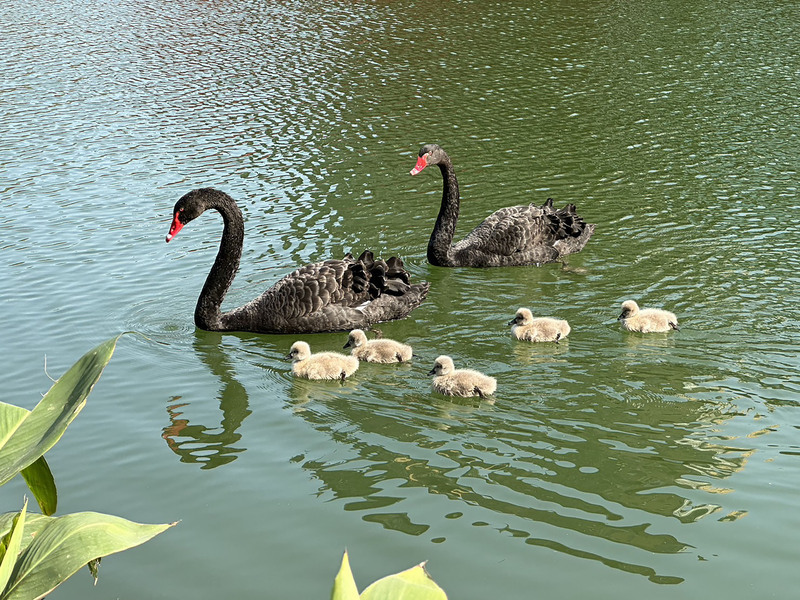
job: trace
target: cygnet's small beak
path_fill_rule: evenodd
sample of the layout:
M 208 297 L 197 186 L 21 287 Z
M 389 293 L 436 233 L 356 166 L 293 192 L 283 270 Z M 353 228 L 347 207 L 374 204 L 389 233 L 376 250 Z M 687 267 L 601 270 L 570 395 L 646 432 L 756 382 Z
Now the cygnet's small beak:
M 291 354 L 287 354 L 284 358 L 286 358 L 284 359 L 290 361 L 292 360 L 292 356 Z
M 621 313 L 619 317 L 618 316 L 617 320 L 623 320 L 625 317 L 625 313 L 623 313 L 625 312 Z
M 351 344 L 349 340 L 348 341 L 343 347 L 345 349 L 350 348 L 351 346 Z
M 516 318 L 515 318 L 511 320 L 507 323 L 507 325 L 511 325 L 516 324 Z
M 435 369 L 433 369 L 427 374 L 430 375 L 434 375 L 435 373 Z

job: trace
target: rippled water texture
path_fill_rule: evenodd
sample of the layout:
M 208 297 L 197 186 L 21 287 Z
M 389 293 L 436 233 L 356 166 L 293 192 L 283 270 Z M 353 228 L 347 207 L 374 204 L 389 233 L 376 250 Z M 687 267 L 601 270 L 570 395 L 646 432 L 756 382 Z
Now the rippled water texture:
M 54 595 L 60 598 L 326 598 L 343 549 L 348 547 L 359 586 L 423 560 L 451 598 L 787 598 L 796 588 L 800 436 L 798 133 L 798 7 L 786 2 L 627 3 L 303 1 L 129 2 L 10 2 L 1 6 L 3 75 L 0 79 L 0 252 L 3 400 L 32 407 L 55 377 L 92 346 L 126 329 L 144 334 L 125 337 L 82 414 L 48 457 L 59 487 L 61 513 L 94 509 L 145 522 L 182 522 L 143 547 L 104 561 L 97 590 L 81 572 Z M 430 298 L 407 320 L 382 325 L 384 335 L 412 343 L 418 358 L 406 366 L 365 365 L 345 384 L 296 381 L 283 358 L 295 337 L 211 334 L 194 330 L 192 311 L 220 237 L 221 219 L 207 213 L 165 245 L 172 206 L 186 190 L 217 186 L 238 199 L 247 221 L 243 262 L 225 306 L 245 303 L 297 265 L 367 248 L 403 257 L 414 278 L 431 281 Z M 493 270 L 445 269 L 428 266 L 424 254 L 442 190 L 438 171 L 408 176 L 421 143 L 439 142 L 452 156 L 463 194 L 459 237 L 499 207 L 554 198 L 558 207 L 571 201 L 597 229 L 587 247 L 564 264 Z M 427 372 L 439 353 L 498 377 L 494 401 L 452 401 L 432 393 Z M 505 325 L 519 306 L 570 320 L 572 333 L 558 345 L 515 343 Z M 647 336 L 623 332 L 615 318 L 628 298 L 677 313 L 681 331 Z M 25 485 L 16 481 L 1 489 L 2 511 L 20 507 Z M 346 335 L 307 335 L 313 349 L 339 349 Z

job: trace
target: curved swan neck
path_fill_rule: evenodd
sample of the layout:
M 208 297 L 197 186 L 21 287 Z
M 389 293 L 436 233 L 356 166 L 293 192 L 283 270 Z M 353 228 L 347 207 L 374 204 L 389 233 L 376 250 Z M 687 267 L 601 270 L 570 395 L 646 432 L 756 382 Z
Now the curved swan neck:
M 444 158 L 438 165 L 441 171 L 443 180 L 443 191 L 442 200 L 438 216 L 428 244 L 427 256 L 430 263 L 439 266 L 448 266 L 451 262 L 449 254 L 456 228 L 459 213 L 460 199 L 458 183 L 449 155 Z
M 239 267 L 242 251 L 244 235 L 244 223 L 242 213 L 232 198 L 220 191 L 206 197 L 206 209 L 215 209 L 222 215 L 224 226 L 218 253 L 198 299 L 195 310 L 195 324 L 202 329 L 211 330 L 224 330 L 223 321 L 224 316 L 221 312 L 221 305 Z

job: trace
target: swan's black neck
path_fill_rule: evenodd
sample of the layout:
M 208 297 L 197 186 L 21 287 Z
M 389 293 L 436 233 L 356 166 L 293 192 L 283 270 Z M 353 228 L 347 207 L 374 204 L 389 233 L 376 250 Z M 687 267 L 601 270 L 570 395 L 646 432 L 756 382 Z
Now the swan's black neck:
M 232 198 L 226 194 L 215 190 L 204 198 L 205 209 L 215 209 L 222 215 L 224 226 L 218 254 L 206 280 L 197 302 L 194 315 L 195 323 L 199 328 L 214 331 L 226 329 L 224 322 L 224 316 L 221 312 L 221 305 L 239 267 L 244 237 L 244 225 L 242 213 Z
M 459 213 L 460 201 L 458 182 L 450 159 L 446 154 L 444 160 L 438 164 L 441 171 L 443 180 L 443 193 L 440 209 L 427 249 L 427 258 L 431 264 L 439 266 L 450 266 L 451 262 L 450 251 L 456 228 Z

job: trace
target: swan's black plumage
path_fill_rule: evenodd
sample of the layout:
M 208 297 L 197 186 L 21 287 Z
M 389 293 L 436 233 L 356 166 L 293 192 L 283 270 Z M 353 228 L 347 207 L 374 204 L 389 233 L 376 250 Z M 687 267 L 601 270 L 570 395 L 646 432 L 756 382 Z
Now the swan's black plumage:
M 178 200 L 174 208 L 172 225 L 166 241 L 171 240 L 183 226 L 209 209 L 215 209 L 222 215 L 224 226 L 219 251 L 197 302 L 194 318 L 198 328 L 213 331 L 245 331 L 261 333 L 308 333 L 351 330 L 357 328 L 367 328 L 374 323 L 404 318 L 425 299 L 430 285 L 426 282 L 412 284 L 400 258 L 392 257 L 386 261 L 375 258 L 368 250 L 356 259 L 349 254 L 342 260 L 328 260 L 303 266 L 284 277 L 260 296 L 244 305 L 223 314 L 221 305 L 239 267 L 244 237 L 244 223 L 241 211 L 230 196 L 214 188 L 204 188 L 191 191 Z
M 438 266 L 455 267 L 459 266 L 484 267 L 535 265 L 556 261 L 569 254 L 580 251 L 588 241 L 596 225 L 586 223 L 577 213 L 574 204 L 569 204 L 561 209 L 554 209 L 552 198 L 539 207 L 533 204 L 500 209 L 488 217 L 460 242 L 453 243 L 460 205 L 460 197 L 456 175 L 450 158 L 442 148 L 435 144 L 427 144 L 420 149 L 417 164 L 411 172 L 413 176 L 429 165 L 439 165 L 443 179 L 443 191 L 441 207 L 428 245 L 427 256 L 430 263 Z

